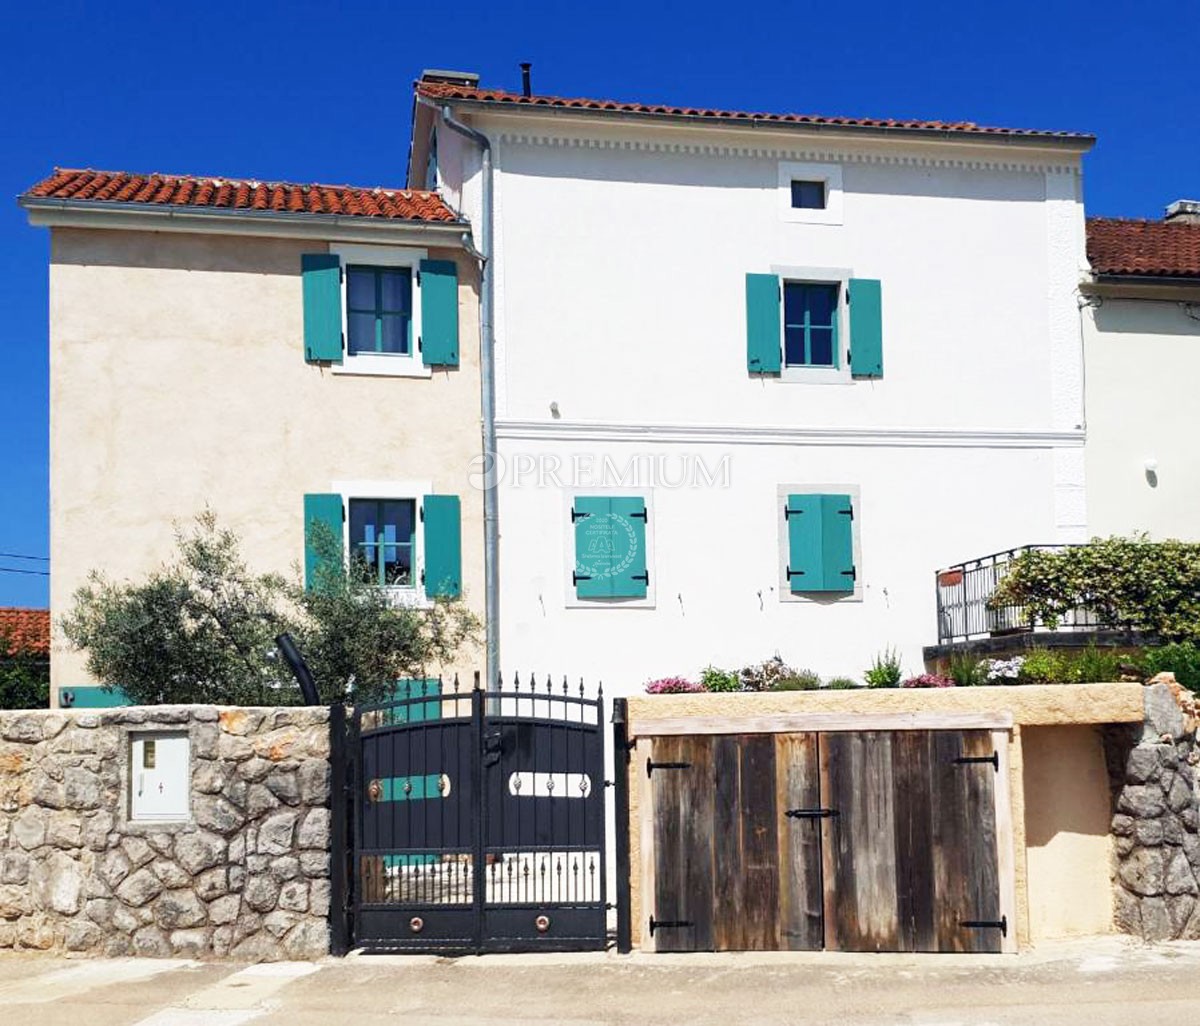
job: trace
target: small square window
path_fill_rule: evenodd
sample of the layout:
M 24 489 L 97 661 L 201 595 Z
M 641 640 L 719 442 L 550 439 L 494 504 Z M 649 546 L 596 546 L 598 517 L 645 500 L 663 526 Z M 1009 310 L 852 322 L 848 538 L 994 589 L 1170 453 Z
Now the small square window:
M 412 587 L 414 583 L 413 567 L 416 530 L 416 499 L 353 499 L 349 501 L 350 556 L 353 562 L 372 583 L 387 587 Z
M 793 179 L 791 183 L 791 206 L 795 209 L 826 209 L 826 181 L 801 180 Z

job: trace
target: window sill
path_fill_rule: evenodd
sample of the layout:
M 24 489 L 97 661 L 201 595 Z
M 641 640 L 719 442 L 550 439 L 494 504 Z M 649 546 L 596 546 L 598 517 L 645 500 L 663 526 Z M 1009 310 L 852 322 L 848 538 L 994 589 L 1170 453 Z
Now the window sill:
M 425 378 L 432 378 L 432 368 L 425 365 L 412 356 L 364 355 L 345 357 L 341 364 L 331 364 L 332 373 L 343 375 Z
M 822 385 L 848 385 L 854 382 L 847 369 L 840 368 L 784 367 L 779 376 L 779 380 L 784 383 L 792 383 Z

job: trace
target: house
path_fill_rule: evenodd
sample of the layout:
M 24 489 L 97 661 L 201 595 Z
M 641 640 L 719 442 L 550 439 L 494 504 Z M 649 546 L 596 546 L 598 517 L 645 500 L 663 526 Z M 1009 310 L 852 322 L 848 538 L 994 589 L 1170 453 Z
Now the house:
M 50 228 L 51 613 L 58 619 L 93 568 L 117 580 L 144 575 L 171 554 L 174 526 L 209 507 L 240 536 L 246 558 L 257 571 L 312 572 L 311 524 L 322 520 L 377 568 L 380 582 L 409 602 L 459 594 L 476 606 L 482 599 L 481 505 L 478 493 L 465 487 L 465 469 L 479 451 L 478 266 L 467 224 L 437 194 L 423 191 L 59 169 L 19 198 L 33 224 Z M 52 698 L 82 705 L 120 700 L 92 687 L 81 655 L 58 643 L 53 651 Z
M 50 647 L 50 614 L 48 610 L 30 608 L 0 607 L 0 641 L 6 641 L 11 651 L 27 653 L 43 658 L 48 658 Z
M 1200 540 L 1200 476 L 1196 475 L 1194 382 L 1200 377 L 1200 202 L 1183 200 L 1170 204 L 1162 221 L 1092 218 L 1086 223 L 1090 272 L 1082 283 L 1086 378 L 1088 518 L 1092 533 L 1103 535 L 1146 532 L 1154 539 Z
M 894 644 L 914 671 L 937 614 L 933 572 L 949 562 L 1026 541 L 1073 542 L 1087 538 L 1083 380 L 1076 288 L 1085 259 L 1080 160 L 1094 142 L 1084 134 L 982 127 L 977 124 L 762 114 L 559 97 L 487 88 L 471 73 L 430 72 L 416 85 L 408 183 L 436 189 L 476 226 L 488 259 L 483 350 L 494 354 L 494 384 L 485 366 L 485 429 L 493 402 L 495 466 L 482 479 L 500 566 L 489 656 L 503 665 L 583 671 L 620 694 L 639 690 L 647 678 L 781 657 L 821 673 L 859 676 L 872 653 Z

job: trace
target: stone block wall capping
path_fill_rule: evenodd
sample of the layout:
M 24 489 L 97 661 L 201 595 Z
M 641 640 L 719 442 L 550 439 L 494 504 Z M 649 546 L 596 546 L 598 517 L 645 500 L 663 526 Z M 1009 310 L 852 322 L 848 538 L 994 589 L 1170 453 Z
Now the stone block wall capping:
M 109 956 L 229 957 L 254 961 L 316 958 L 329 951 L 329 710 L 322 708 L 239 708 L 204 706 L 163 706 L 105 710 L 0 712 L 0 948 L 89 952 Z M 180 822 L 141 822 L 130 819 L 130 734 L 143 731 L 186 732 L 190 745 L 190 810 Z

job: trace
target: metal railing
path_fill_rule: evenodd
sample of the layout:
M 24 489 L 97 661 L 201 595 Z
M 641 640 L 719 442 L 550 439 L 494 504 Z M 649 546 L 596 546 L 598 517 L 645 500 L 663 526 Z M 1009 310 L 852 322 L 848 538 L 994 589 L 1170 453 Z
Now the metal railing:
M 1023 632 L 1048 631 L 1046 626 L 1032 617 L 1022 605 L 1010 604 L 992 605 L 990 601 L 1007 572 L 1010 562 L 1021 553 L 1033 550 L 1062 551 L 1072 546 L 1060 545 L 1027 545 L 995 553 L 939 570 L 936 575 L 938 643 L 945 644 Z M 1106 629 L 1112 627 L 1085 605 L 1064 612 L 1054 630 L 1060 632 Z

